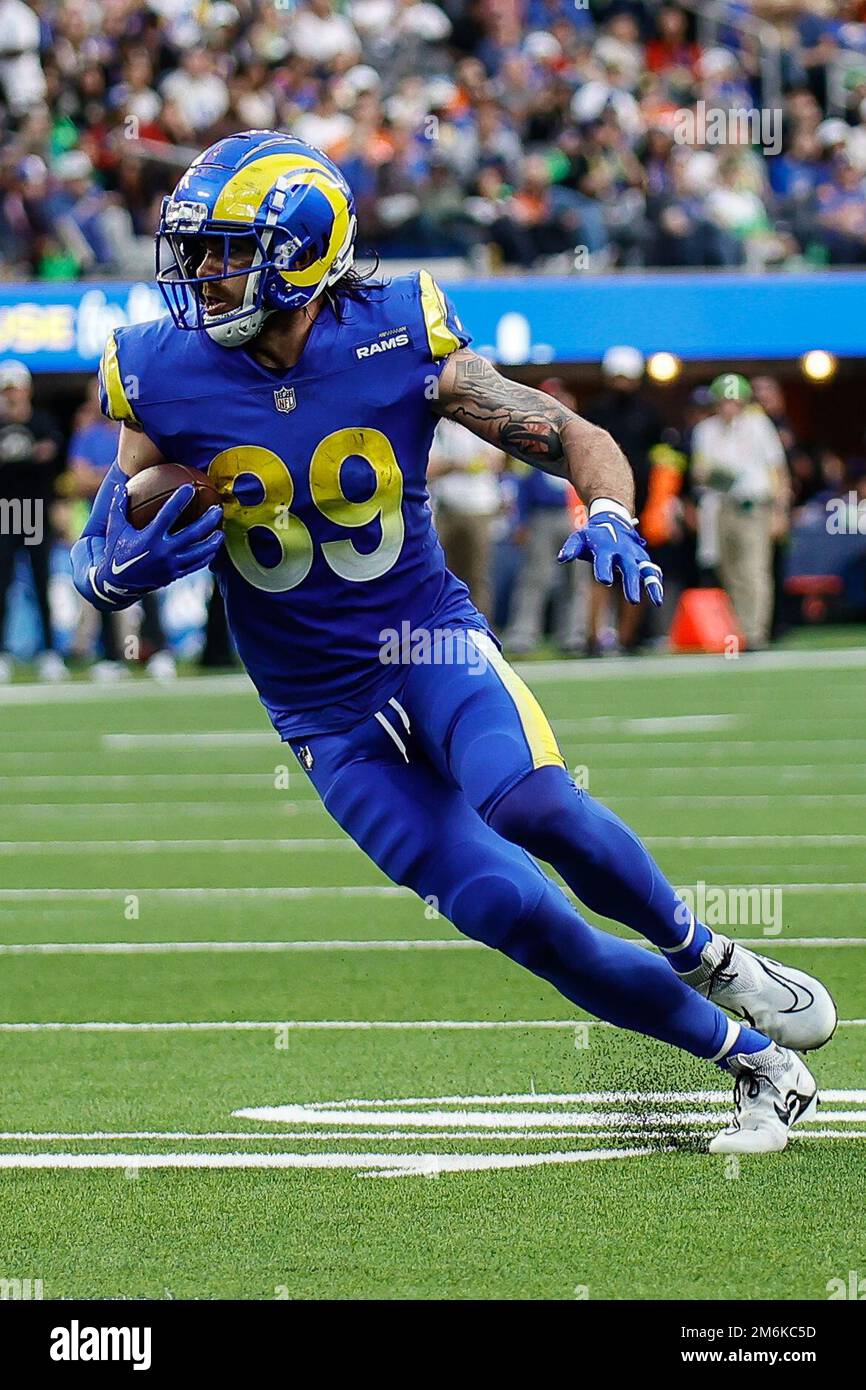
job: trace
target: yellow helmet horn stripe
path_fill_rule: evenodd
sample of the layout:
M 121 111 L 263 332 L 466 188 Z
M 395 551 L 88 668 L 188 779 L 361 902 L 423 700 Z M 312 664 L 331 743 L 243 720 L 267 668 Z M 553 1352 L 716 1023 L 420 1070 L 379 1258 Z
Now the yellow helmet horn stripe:
M 259 157 L 236 172 L 222 190 L 214 205 L 213 219 L 221 221 L 253 222 L 268 192 L 280 176 L 295 170 L 300 170 L 298 182 L 314 185 L 328 200 L 334 213 L 334 222 L 326 253 L 311 266 L 298 271 L 281 270 L 280 274 L 287 283 L 301 288 L 317 284 L 330 267 L 345 239 L 349 224 L 349 204 L 330 171 L 307 156 L 282 153 Z

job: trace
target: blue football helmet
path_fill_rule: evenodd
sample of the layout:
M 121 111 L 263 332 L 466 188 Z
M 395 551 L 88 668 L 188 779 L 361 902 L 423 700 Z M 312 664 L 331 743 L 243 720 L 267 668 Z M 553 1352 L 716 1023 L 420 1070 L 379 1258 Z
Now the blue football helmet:
M 277 131 L 250 131 L 227 137 L 208 148 L 190 166 L 171 195 L 163 200 L 156 239 L 157 281 L 176 327 L 204 331 L 221 346 L 236 347 L 253 340 L 270 314 L 307 305 L 344 275 L 353 263 L 356 222 L 353 194 L 340 171 L 320 150 Z M 210 312 L 201 292 L 206 283 L 247 276 L 242 305 L 225 313 Z M 206 275 L 198 274 L 206 252 L 222 249 L 222 271 Z

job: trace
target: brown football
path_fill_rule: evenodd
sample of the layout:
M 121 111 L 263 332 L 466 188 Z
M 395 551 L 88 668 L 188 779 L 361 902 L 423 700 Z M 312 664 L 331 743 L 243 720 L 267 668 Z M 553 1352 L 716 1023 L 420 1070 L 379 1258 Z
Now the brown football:
M 213 505 L 221 505 L 222 499 L 203 472 L 175 463 L 161 463 L 142 470 L 131 477 L 126 486 L 127 502 L 126 514 L 129 522 L 136 530 L 141 530 L 150 523 L 170 496 L 183 484 L 192 484 L 196 491 L 171 529 L 172 533 L 179 531 L 198 518 Z

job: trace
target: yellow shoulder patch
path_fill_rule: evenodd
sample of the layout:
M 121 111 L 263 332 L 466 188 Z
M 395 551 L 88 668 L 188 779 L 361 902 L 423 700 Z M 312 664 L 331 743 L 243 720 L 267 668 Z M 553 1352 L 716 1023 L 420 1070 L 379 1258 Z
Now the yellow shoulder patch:
M 433 360 L 438 360 L 449 355 L 460 347 L 460 342 L 448 325 L 446 307 L 442 292 L 428 271 L 422 270 L 419 276 L 422 309 L 430 352 Z
M 120 370 L 115 335 L 112 330 L 107 339 L 100 366 L 100 377 L 102 385 L 102 400 L 103 412 L 111 419 L 118 422 L 131 421 L 138 423 L 133 409 L 128 398 Z

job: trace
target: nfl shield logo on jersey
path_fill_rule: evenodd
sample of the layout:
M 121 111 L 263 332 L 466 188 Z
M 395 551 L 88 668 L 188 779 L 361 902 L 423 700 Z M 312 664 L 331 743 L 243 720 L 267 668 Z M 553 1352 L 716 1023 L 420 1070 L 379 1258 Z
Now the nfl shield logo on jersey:
M 284 386 L 274 390 L 274 402 L 278 411 L 285 413 L 292 411 L 296 406 L 296 396 L 294 388 Z

